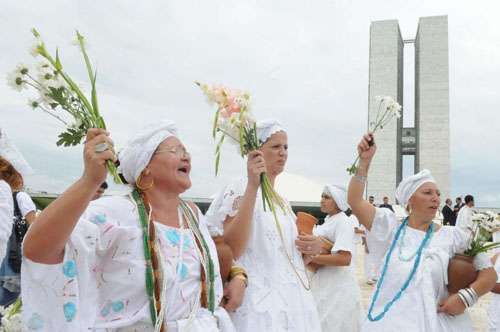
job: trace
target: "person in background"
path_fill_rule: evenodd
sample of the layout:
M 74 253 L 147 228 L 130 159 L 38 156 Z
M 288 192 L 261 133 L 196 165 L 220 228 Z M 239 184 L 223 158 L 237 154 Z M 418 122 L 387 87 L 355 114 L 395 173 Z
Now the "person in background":
M 474 199 L 472 195 L 466 195 L 464 199 L 465 203 L 465 204 L 460 210 L 458 213 L 456 221 L 456 226 L 472 231 L 473 227 L 472 216 L 474 212 L 473 210 L 474 204 Z
M 311 278 L 311 289 L 316 302 L 321 322 L 322 331 L 332 331 L 355 332 L 360 330 L 361 292 L 357 281 L 353 262 L 355 258 L 355 236 L 353 223 L 346 213 L 348 209 L 346 188 L 343 186 L 327 184 L 324 189 L 321 197 L 320 208 L 322 212 L 327 214 L 324 224 L 314 227 L 313 236 L 303 241 L 297 241 L 298 248 L 302 253 L 307 253 L 307 248 L 312 246 L 321 248 L 322 238 L 325 238 L 334 244 L 330 252 L 325 253 L 318 251 L 313 255 L 305 255 L 305 259 L 319 267 Z
M 394 211 L 394 210 L 391 204 L 389 204 L 389 198 L 386 196 L 384 196 L 383 200 L 383 204 L 382 204 L 378 207 L 382 208 L 386 208 L 392 211 L 393 213 Z
M 7 223 L 1 220 L 2 228 L 10 226 L 8 238 L 4 243 L 7 247 L 5 257 L 0 266 L 0 305 L 6 306 L 14 302 L 19 295 L 20 291 L 21 275 L 20 276 L 22 254 L 21 245 L 28 226 L 34 222 L 36 215 L 36 207 L 28 194 L 22 191 L 24 185 L 24 181 L 22 176 L 6 158 L 0 157 L 0 182 L 6 183 L 13 190 L 9 197 L 4 197 L 9 195 L 10 190 L 3 189 L 1 205 L 12 204 L 12 212 Z M 2 241 L 7 234 L 3 231 Z
M 448 197 L 445 202 L 446 203 L 442 209 L 443 221 L 443 225 L 448 225 L 455 226 L 456 220 L 456 216 L 453 211 L 452 206 L 452 200 Z
M 461 197 L 456 197 L 456 203 L 453 208 L 453 211 L 455 215 L 455 220 L 458 215 L 459 211 L 464 205 Z

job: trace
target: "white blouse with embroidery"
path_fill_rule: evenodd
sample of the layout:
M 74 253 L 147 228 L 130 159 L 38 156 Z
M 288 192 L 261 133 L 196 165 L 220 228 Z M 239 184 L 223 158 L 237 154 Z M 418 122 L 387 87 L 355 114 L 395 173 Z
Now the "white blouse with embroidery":
M 251 235 L 246 250 L 236 263 L 246 269 L 249 279 L 248 287 L 242 304 L 231 317 L 237 331 L 242 332 L 264 331 L 269 332 L 287 331 L 292 332 L 304 331 L 312 332 L 321 330 L 315 303 L 311 293 L 304 288 L 294 271 L 287 257 L 285 250 L 289 252 L 293 264 L 303 282 L 308 284 L 302 257 L 294 242 L 298 235 L 295 222 L 296 218 L 293 214 L 283 214 L 279 209 L 277 213 L 284 237 L 284 247 L 280 238 L 272 213 L 263 209 L 261 195 L 259 190 L 253 215 Z M 246 180 L 240 180 L 228 186 L 218 194 L 206 214 L 208 227 L 213 236 L 223 234 L 223 225 L 227 216 L 235 217 L 246 186 Z
M 462 253 L 467 249 L 468 234 L 457 226 L 443 226 L 434 232 L 428 244 L 424 249 L 422 253 L 420 264 L 408 287 L 381 320 L 373 322 L 366 319 L 361 329 L 368 332 L 407 331 L 424 332 L 428 331 L 445 332 L 455 331 L 459 332 L 472 331 L 472 323 L 467 312 L 460 315 L 453 316 L 437 312 L 439 302 L 448 297 L 447 284 L 447 271 L 449 259 L 456 253 Z M 395 248 L 392 253 L 388 267 L 373 314 L 375 316 L 383 311 L 385 306 L 396 294 L 401 288 L 410 274 L 413 267 L 415 258 L 414 254 L 427 233 L 410 227 L 406 227 L 406 234 L 402 232 Z M 367 234 L 371 244 L 382 252 L 387 252 L 400 224 L 393 212 L 384 208 L 377 208 L 371 229 Z M 478 270 L 492 266 L 483 254 L 479 254 L 474 261 Z
M 105 197 L 92 202 L 76 226 L 66 246 L 63 263 L 52 265 L 39 264 L 24 258 L 22 270 L 23 319 L 28 331 L 153 331 L 145 285 L 145 264 L 143 246 L 143 236 L 136 205 L 129 197 Z M 215 314 L 217 318 L 204 308 L 197 309 L 201 285 L 201 271 L 200 260 L 192 232 L 188 229 L 174 228 L 155 222 L 157 237 L 164 261 L 162 265 L 163 274 L 167 279 L 166 304 L 166 320 L 168 332 L 182 331 L 188 324 L 192 331 L 234 331 L 225 309 L 217 308 Z M 215 267 L 215 280 L 216 306 L 220 301 L 223 293 L 215 247 L 206 227 L 203 215 L 198 212 L 201 231 L 208 245 Z

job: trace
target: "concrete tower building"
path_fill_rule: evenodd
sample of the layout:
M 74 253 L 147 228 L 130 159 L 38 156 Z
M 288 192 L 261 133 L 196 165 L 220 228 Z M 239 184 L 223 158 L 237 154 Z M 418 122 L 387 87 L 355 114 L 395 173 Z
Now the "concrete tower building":
M 427 168 L 430 170 L 438 183 L 444 198 L 449 196 L 449 78 L 447 16 L 437 16 L 420 18 L 415 39 L 403 41 L 397 20 L 389 20 L 372 22 L 370 29 L 369 92 L 369 102 L 368 123 L 374 120 L 379 106 L 375 99 L 376 96 L 390 95 L 404 107 L 403 92 L 403 69 L 405 44 L 413 43 L 415 48 L 415 102 L 414 127 L 403 128 L 403 118 L 393 121 L 376 135 L 378 150 L 370 169 L 367 191 L 369 195 L 374 195 L 376 202 L 380 202 L 383 196 L 389 196 L 393 201 L 395 189 L 401 180 L 403 172 L 403 155 L 414 155 L 414 172 Z

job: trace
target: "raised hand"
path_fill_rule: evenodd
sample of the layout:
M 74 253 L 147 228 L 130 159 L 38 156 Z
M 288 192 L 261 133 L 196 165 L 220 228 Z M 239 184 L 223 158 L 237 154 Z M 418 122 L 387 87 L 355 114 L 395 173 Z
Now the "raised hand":
M 368 133 L 363 136 L 363 137 L 357 147 L 358 153 L 360 160 L 361 161 L 370 162 L 373 157 L 375 154 L 377 147 L 375 143 L 373 133 Z
M 109 136 L 109 134 L 105 129 L 92 128 L 88 130 L 84 147 L 84 172 L 82 178 L 87 182 L 96 186 L 98 186 L 105 181 L 107 173 L 106 162 L 108 160 L 116 161 L 116 158 L 113 147 L 113 142 Z
M 266 166 L 262 151 L 255 150 L 248 153 L 247 167 L 248 181 L 248 185 L 255 187 L 253 188 L 258 188 L 260 184 L 260 175 L 266 171 Z

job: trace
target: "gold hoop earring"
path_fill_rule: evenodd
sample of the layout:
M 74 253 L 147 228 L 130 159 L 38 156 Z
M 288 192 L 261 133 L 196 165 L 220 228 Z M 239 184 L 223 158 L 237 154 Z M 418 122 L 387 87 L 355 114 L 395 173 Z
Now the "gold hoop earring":
M 142 181 L 143 172 L 141 172 L 141 173 L 137 179 L 136 184 L 136 188 L 140 190 L 138 191 L 144 192 L 150 189 L 154 186 L 154 179 L 151 179 L 151 181 L 148 185 L 144 186 L 140 184 Z

